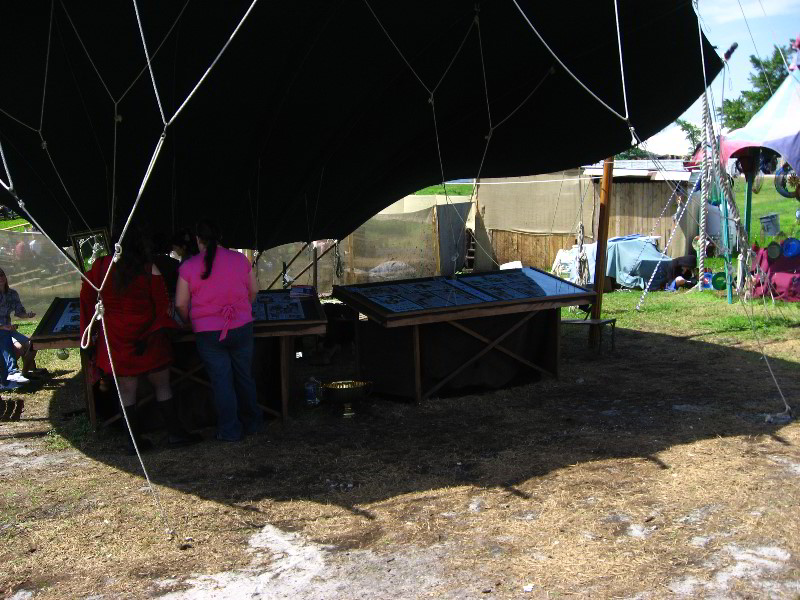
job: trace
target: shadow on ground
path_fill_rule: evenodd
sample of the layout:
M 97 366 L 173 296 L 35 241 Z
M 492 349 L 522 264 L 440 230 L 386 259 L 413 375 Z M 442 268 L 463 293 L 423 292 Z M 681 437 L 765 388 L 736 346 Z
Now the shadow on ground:
M 277 501 L 304 499 L 341 506 L 355 514 L 371 520 L 369 504 L 408 493 L 464 485 L 504 489 L 525 497 L 518 484 L 571 465 L 612 458 L 643 457 L 664 468 L 670 468 L 657 455 L 664 449 L 706 438 L 764 434 L 776 436 L 781 423 L 767 423 L 765 415 L 783 410 L 783 405 L 772 383 L 760 354 L 686 338 L 618 329 L 617 352 L 598 355 L 587 349 L 585 332 L 565 333 L 562 343 L 561 378 L 476 394 L 432 400 L 417 406 L 376 398 L 351 421 L 325 410 L 294 407 L 295 418 L 286 423 L 272 422 L 267 433 L 233 445 L 211 441 L 212 430 L 204 431 L 208 441 L 195 447 L 175 450 L 164 449 L 163 432 L 152 435 L 160 449 L 144 456 L 151 476 L 159 484 L 258 513 L 257 501 L 268 498 Z M 91 458 L 137 474 L 141 472 L 137 460 L 119 452 L 120 438 L 109 431 L 85 438 L 85 429 L 69 424 L 86 416 L 62 417 L 83 404 L 81 382 L 77 376 L 53 395 L 50 412 L 53 425 Z M 800 390 L 795 363 L 773 358 L 770 362 L 788 398 L 797 398 Z

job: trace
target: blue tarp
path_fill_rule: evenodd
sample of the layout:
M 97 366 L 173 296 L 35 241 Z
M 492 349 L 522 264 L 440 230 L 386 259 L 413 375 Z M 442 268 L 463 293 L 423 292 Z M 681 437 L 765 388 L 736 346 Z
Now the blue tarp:
M 638 234 L 612 238 L 608 240 L 606 260 L 606 276 L 613 277 L 620 286 L 628 288 L 636 287 L 644 289 L 651 275 L 658 265 L 662 263 L 651 285 L 651 289 L 657 289 L 663 286 L 669 273 L 669 267 L 672 259 L 658 250 L 652 238 Z M 585 245 L 590 275 L 589 284 L 594 283 L 594 277 L 596 257 L 596 243 Z M 576 249 L 572 249 L 568 262 L 570 266 L 569 280 L 577 281 L 574 265 Z

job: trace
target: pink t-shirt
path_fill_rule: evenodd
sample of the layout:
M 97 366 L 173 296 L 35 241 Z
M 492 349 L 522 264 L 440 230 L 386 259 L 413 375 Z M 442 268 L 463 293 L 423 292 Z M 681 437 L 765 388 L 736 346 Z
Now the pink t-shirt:
M 252 321 L 252 307 L 249 300 L 251 267 L 248 259 L 241 253 L 218 247 L 213 262 L 211 273 L 207 279 L 201 279 L 205 269 L 203 252 L 185 261 L 179 268 L 180 277 L 188 283 L 190 294 L 190 318 L 194 332 L 223 331 L 220 339 L 224 339 L 228 330 L 240 327 Z

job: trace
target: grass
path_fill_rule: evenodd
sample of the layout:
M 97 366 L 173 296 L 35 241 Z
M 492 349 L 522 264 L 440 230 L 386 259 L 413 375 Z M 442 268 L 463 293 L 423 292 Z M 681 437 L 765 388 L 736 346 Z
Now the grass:
M 727 343 L 755 342 L 753 325 L 760 339 L 779 341 L 796 338 L 800 332 L 800 304 L 757 300 L 743 306 L 736 297 L 733 305 L 728 305 L 724 291 L 710 291 L 653 292 L 647 295 L 640 311 L 635 310 L 642 291 L 628 291 L 617 291 L 603 296 L 603 318 L 616 318 L 618 327 L 654 332 L 669 332 L 674 335 L 684 335 L 711 341 L 723 341 Z M 577 318 L 569 309 L 562 309 L 562 318 Z
M 800 208 L 800 202 L 794 199 L 788 199 L 779 195 L 775 189 L 772 177 L 765 177 L 760 193 L 752 195 L 752 214 L 750 230 L 750 243 L 757 242 L 763 246 L 774 240 L 774 236 L 767 236 L 763 241 L 760 234 L 761 228 L 759 218 L 770 213 L 779 213 L 781 230 L 789 237 L 800 237 L 800 226 L 797 222 L 795 214 L 796 210 Z M 743 213 L 745 201 L 745 181 L 743 177 L 737 177 L 734 187 L 737 203 Z
M 15 219 L 5 220 L 0 220 L 0 230 L 4 229 L 8 229 L 12 227 L 16 228 L 20 228 L 24 226 L 29 226 L 30 224 L 26 219 L 20 218 Z
M 473 191 L 473 184 L 450 184 L 446 186 L 446 193 L 450 196 L 470 196 Z M 445 187 L 442 183 L 437 185 L 430 186 L 416 192 L 415 195 L 445 195 Z

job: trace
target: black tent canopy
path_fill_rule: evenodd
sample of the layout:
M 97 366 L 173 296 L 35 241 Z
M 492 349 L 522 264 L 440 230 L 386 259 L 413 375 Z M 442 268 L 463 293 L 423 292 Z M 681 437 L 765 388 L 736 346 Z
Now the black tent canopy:
M 284 242 L 343 237 L 391 202 L 426 185 L 457 178 L 510 176 L 547 172 L 595 161 L 632 145 L 625 111 L 614 2 L 545 3 L 528 0 L 451 0 L 392 2 L 377 0 L 257 1 L 221 57 L 172 123 L 164 128 L 218 55 L 252 4 L 248 1 L 36 0 L 2 3 L 0 138 L 15 191 L 46 232 L 63 244 L 70 232 L 125 222 L 161 134 L 165 139 L 135 216 L 167 231 L 209 215 L 220 223 L 226 243 L 236 247 L 268 248 Z M 643 140 L 674 120 L 702 91 L 704 83 L 697 17 L 690 2 L 619 0 L 619 27 L 630 124 Z M 710 82 L 722 63 L 703 37 L 706 77 Z M 148 70 L 141 37 L 146 40 L 161 109 Z M 568 69 L 610 108 L 604 106 L 575 81 Z

